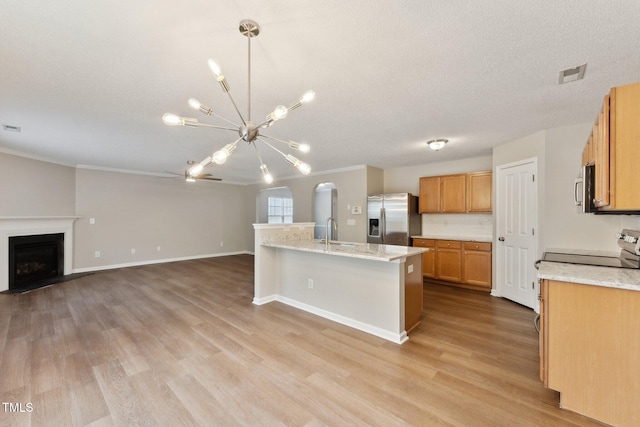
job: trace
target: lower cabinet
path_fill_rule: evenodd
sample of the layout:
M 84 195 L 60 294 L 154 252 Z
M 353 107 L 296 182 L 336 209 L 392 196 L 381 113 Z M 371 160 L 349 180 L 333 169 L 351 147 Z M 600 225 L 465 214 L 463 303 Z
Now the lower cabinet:
M 413 239 L 413 246 L 425 248 L 429 251 L 423 252 L 422 257 L 422 265 L 423 277 L 428 278 L 436 278 L 436 244 L 436 240 L 432 239 Z
M 422 239 L 416 238 L 413 246 L 426 248 L 430 250 L 423 253 L 423 278 L 435 280 L 448 284 L 481 290 L 490 291 L 492 286 L 492 263 L 491 242 L 475 242 L 452 240 Z
M 436 242 L 436 278 L 442 280 L 454 282 L 462 282 L 462 242 L 458 241 L 438 240 Z
M 466 284 L 485 287 L 490 289 L 492 282 L 492 264 L 491 243 L 477 242 L 465 242 L 463 253 L 463 277 Z
M 541 284 L 540 305 L 540 376 L 545 386 L 559 392 L 561 407 L 609 424 L 619 426 L 636 426 L 640 425 L 640 343 L 640 291 L 550 280 L 543 280 Z

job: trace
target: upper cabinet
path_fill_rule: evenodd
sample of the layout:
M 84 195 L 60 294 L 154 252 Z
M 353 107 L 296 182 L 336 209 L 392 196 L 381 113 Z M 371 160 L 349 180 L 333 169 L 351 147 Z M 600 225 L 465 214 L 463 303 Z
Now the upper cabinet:
M 441 176 L 440 180 L 441 188 L 440 194 L 441 202 L 441 212 L 446 213 L 462 213 L 466 211 L 466 174 L 460 174 L 456 175 Z
M 609 95 L 604 98 L 603 104 L 583 153 L 582 160 L 583 164 L 595 164 L 595 191 L 594 204 L 600 211 L 640 211 L 640 184 L 635 165 L 640 155 L 640 82 L 630 85 L 612 88 Z
M 441 211 L 440 194 L 440 179 L 439 175 L 434 177 L 424 177 L 420 178 L 419 191 L 419 213 L 437 213 Z
M 419 207 L 420 213 L 465 213 L 492 212 L 492 171 L 429 177 L 420 177 L 420 190 Z
M 467 211 L 472 213 L 485 212 L 492 212 L 492 172 L 488 171 L 482 172 L 469 173 L 467 176 L 467 193 L 468 197 L 467 202 Z

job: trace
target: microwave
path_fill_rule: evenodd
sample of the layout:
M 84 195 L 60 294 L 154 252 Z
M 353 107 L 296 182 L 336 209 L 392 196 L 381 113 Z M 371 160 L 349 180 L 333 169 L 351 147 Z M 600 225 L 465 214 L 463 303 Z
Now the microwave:
M 578 213 L 591 213 L 598 212 L 594 204 L 595 192 L 595 165 L 585 165 L 575 181 L 574 188 L 574 200 Z

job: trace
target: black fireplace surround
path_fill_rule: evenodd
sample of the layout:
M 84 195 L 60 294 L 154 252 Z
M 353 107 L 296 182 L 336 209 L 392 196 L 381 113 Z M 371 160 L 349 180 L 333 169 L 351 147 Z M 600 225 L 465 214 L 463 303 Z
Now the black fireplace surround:
M 40 285 L 48 279 L 64 276 L 64 233 L 9 237 L 9 291 L 13 291 L 31 288 Z

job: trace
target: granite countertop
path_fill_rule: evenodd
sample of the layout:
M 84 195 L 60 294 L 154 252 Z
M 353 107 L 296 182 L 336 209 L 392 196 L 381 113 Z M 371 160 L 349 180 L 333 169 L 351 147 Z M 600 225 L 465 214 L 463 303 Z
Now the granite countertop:
M 456 240 L 460 241 L 481 242 L 493 242 L 493 236 L 489 235 L 446 235 L 442 234 L 438 235 L 434 234 L 422 234 L 424 235 L 412 236 L 412 238 L 432 239 L 443 240 Z
M 640 291 L 640 270 L 636 269 L 594 266 L 542 261 L 539 266 L 537 274 L 539 279 L 545 279 L 590 285 Z
M 287 249 L 341 256 L 359 258 L 380 261 L 392 261 L 422 253 L 428 250 L 424 248 L 378 244 L 366 243 L 338 242 L 331 242 L 329 251 L 326 251 L 324 242 L 317 240 L 299 240 L 295 241 L 261 242 L 261 246 Z

